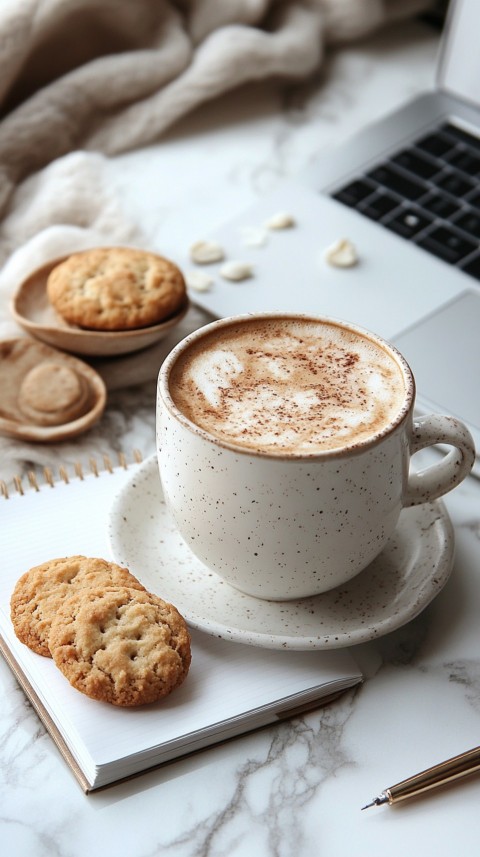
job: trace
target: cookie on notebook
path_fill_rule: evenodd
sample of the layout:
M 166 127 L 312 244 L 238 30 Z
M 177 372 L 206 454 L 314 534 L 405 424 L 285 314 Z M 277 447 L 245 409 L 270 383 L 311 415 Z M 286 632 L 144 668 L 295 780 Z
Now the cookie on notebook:
M 191 658 L 190 639 L 184 619 L 174 607 L 153 594 L 127 588 L 118 587 L 109 589 L 79 590 L 60 607 L 51 627 L 49 644 L 55 663 L 73 686 L 87 696 L 119 706 L 135 706 L 153 702 L 167 695 L 182 683 L 188 672 Z
M 76 555 L 68 557 L 53 559 L 30 569 L 19 578 L 13 592 L 10 603 L 12 623 L 17 637 L 36 653 L 47 657 L 51 657 L 48 642 L 52 621 L 63 601 L 79 589 L 118 586 L 127 586 L 132 589 L 144 590 L 142 584 L 125 568 L 103 559 Z
M 47 296 L 52 305 L 67 322 L 83 328 L 104 331 L 118 331 L 135 329 L 159 323 L 173 315 L 184 304 L 186 297 L 186 287 L 182 272 L 171 261 L 152 253 L 131 248 L 118 247 L 114 248 L 98 248 L 73 254 L 53 268 L 47 279 Z

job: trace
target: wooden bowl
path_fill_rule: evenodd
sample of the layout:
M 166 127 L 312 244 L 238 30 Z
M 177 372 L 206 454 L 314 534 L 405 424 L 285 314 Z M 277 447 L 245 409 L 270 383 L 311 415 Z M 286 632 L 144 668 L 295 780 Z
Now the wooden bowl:
M 188 297 L 177 312 L 166 320 L 158 324 L 126 331 L 98 331 L 82 329 L 65 321 L 55 310 L 48 299 L 46 288 L 48 276 L 53 268 L 69 257 L 65 256 L 49 262 L 31 273 L 20 285 L 14 295 L 11 304 L 11 311 L 18 324 L 33 337 L 55 347 L 74 354 L 103 357 L 127 354 L 146 348 L 162 339 L 185 315 L 189 307 Z
M 107 396 L 105 384 L 96 371 L 81 360 L 57 350 L 41 342 L 22 337 L 0 341 L 0 434 L 29 441 L 50 442 L 68 439 L 79 435 L 91 427 L 101 416 L 105 408 Z

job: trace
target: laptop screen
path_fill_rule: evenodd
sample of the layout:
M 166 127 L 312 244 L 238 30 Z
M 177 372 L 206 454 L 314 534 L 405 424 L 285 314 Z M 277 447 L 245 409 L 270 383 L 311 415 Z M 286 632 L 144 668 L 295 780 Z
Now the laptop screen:
M 480 107 L 480 52 L 479 48 L 480 20 L 480 0 L 450 0 L 449 14 L 446 24 L 445 36 L 440 64 L 438 84 L 439 88 L 475 106 Z

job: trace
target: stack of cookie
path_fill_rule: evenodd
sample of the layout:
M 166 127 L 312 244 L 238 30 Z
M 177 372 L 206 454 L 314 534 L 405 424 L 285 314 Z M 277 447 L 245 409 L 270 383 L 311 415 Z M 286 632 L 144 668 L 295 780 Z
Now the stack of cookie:
M 149 592 L 127 569 L 107 560 L 76 555 L 64 558 L 53 559 L 29 570 L 18 580 L 11 598 L 11 618 L 17 638 L 40 656 L 52 657 L 57 666 L 75 688 L 92 698 L 119 706 L 135 706 L 153 702 L 169 694 L 183 682 L 188 672 L 191 659 L 190 638 L 185 621 L 175 607 Z
M 142 250 L 124 247 L 102 247 L 73 254 L 53 268 L 47 279 L 47 296 L 54 308 L 67 323 L 86 329 L 100 331 L 125 331 L 151 326 L 165 321 L 179 311 L 186 301 L 186 288 L 183 275 L 176 265 L 161 256 Z

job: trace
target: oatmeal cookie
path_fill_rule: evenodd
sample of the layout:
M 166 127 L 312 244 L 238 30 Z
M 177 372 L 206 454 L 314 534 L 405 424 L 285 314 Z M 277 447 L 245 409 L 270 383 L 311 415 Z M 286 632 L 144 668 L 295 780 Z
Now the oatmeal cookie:
M 63 602 L 79 589 L 119 586 L 145 591 L 143 585 L 125 568 L 103 559 L 76 555 L 68 557 L 53 559 L 30 569 L 19 578 L 13 592 L 10 603 L 12 623 L 17 637 L 36 653 L 47 657 L 51 657 L 48 641 L 52 622 Z
M 52 624 L 49 643 L 54 661 L 73 687 L 92 698 L 120 706 L 135 706 L 153 702 L 167 695 L 182 683 L 188 672 L 191 658 L 190 637 L 184 620 L 175 607 L 150 593 L 123 587 L 79 590 L 61 606 Z
M 167 259 L 149 252 L 125 247 L 98 248 L 73 254 L 53 268 L 47 279 L 47 295 L 50 302 L 61 316 L 69 323 L 87 329 L 103 331 L 120 331 L 140 328 L 162 322 L 179 310 L 186 300 L 186 288 L 184 278 L 177 266 Z

